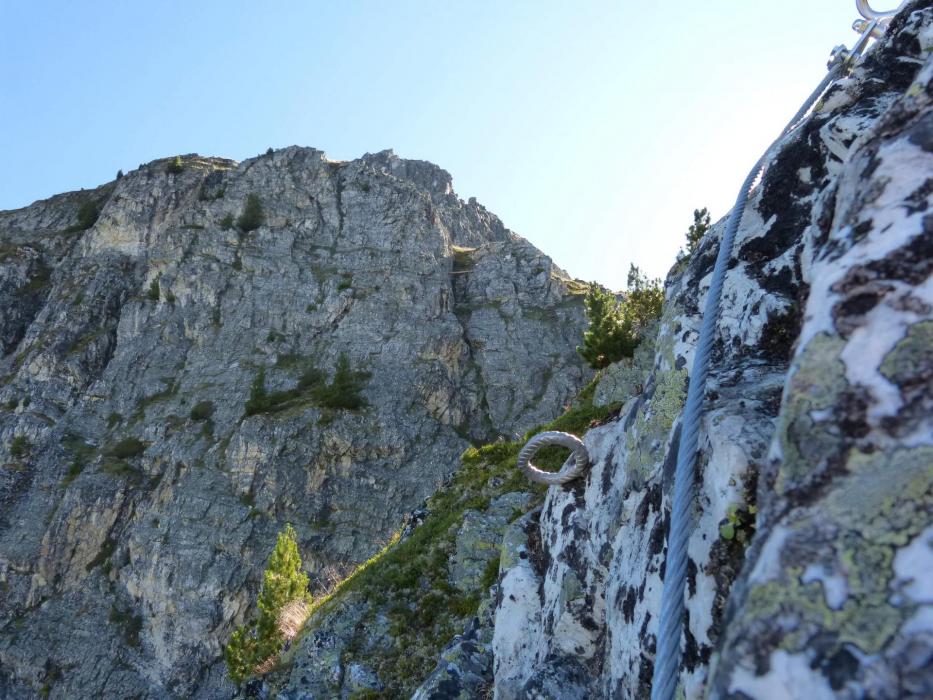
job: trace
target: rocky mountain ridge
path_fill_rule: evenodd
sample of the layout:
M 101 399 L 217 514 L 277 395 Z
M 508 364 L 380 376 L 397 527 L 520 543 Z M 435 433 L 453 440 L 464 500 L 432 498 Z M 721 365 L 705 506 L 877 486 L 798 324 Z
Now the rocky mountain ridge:
M 647 698 L 654 668 L 671 485 L 684 397 L 722 223 L 667 276 L 663 318 L 631 359 L 605 369 L 591 384 L 573 351 L 583 325 L 576 285 L 475 203 L 457 200 L 440 168 L 380 154 L 337 165 L 308 149 L 288 149 L 239 164 L 190 158 L 156 164 L 94 194 L 108 201 L 94 225 L 81 231 L 82 194 L 0 215 L 4 362 L 0 547 L 0 697 L 256 697 L 281 699 Z M 933 1 L 913 0 L 848 76 L 832 85 L 804 123 L 783 141 L 749 200 L 728 268 L 700 439 L 693 534 L 690 543 L 680 690 L 686 698 L 923 698 L 933 696 L 933 437 L 933 266 Z M 277 527 L 292 519 L 310 572 L 372 558 L 347 570 L 276 664 L 237 690 L 224 677 L 218 646 L 247 613 Z M 586 477 L 563 488 L 534 489 L 513 466 L 527 433 L 546 428 L 582 434 L 593 464 Z M 353 370 L 372 373 L 360 392 L 370 408 L 358 413 L 323 404 L 319 388 L 333 382 L 343 353 Z M 265 224 L 236 226 L 252 193 L 263 202 Z M 542 455 L 542 466 L 559 467 L 562 454 Z
M 64 194 L 0 215 L 0 451 L 0 697 L 230 697 L 220 650 L 232 628 L 250 612 L 269 545 L 286 521 L 294 524 L 311 574 L 352 566 L 370 556 L 399 528 L 404 515 L 440 487 L 471 442 L 511 436 L 556 415 L 590 376 L 574 349 L 584 325 L 580 285 L 478 203 L 456 198 L 448 173 L 427 162 L 402 160 L 389 151 L 334 163 L 315 149 L 292 147 L 242 162 L 193 155 L 155 161 L 95 190 Z M 341 361 L 363 383 L 350 402 L 337 378 Z

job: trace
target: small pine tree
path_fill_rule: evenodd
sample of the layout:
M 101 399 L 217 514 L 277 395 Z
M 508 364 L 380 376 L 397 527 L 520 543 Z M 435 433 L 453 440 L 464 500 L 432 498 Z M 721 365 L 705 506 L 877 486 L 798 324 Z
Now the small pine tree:
M 688 256 L 695 252 L 698 247 L 701 240 L 709 229 L 711 221 L 709 211 L 705 208 L 694 211 L 694 223 L 690 226 L 686 235 L 686 250 L 684 254 Z
M 116 176 L 116 180 L 119 180 L 123 178 L 124 176 L 124 172 L 120 168 L 117 172 Z
M 632 356 L 637 340 L 630 321 L 626 316 L 621 305 L 612 293 L 593 283 L 585 296 L 584 302 L 588 325 L 583 338 L 583 345 L 577 347 L 577 352 L 595 369 L 601 369 L 622 358 Z
M 264 412 L 268 409 L 269 405 L 268 397 L 265 388 L 265 368 L 261 367 L 255 377 L 251 386 L 250 396 L 245 405 L 245 415 L 249 416 Z
M 628 290 L 625 303 L 625 309 L 626 317 L 630 319 L 635 332 L 639 333 L 647 327 L 650 322 L 660 317 L 662 310 L 664 295 L 660 279 L 650 279 L 640 271 L 638 267 L 632 264 L 629 271 L 627 280 Z
M 166 168 L 166 172 L 170 174 L 178 174 L 182 172 L 184 168 L 183 162 L 180 156 L 176 156 Z
M 628 289 L 623 302 L 618 301 L 614 295 L 594 284 L 590 288 L 584 299 L 585 309 L 589 325 L 584 334 L 583 345 L 577 347 L 577 352 L 595 369 L 601 369 L 625 357 L 631 357 L 641 339 L 640 334 L 652 321 L 660 316 L 663 303 L 663 291 L 660 280 L 647 278 L 636 265 L 631 265 L 628 277 Z
M 240 230 L 244 232 L 255 230 L 264 223 L 265 216 L 260 198 L 255 194 L 249 194 L 243 211 L 237 221 L 237 225 Z
M 368 372 L 351 369 L 349 358 L 344 352 L 338 357 L 335 367 L 335 372 L 331 383 L 313 388 L 312 394 L 316 401 L 326 408 L 336 409 L 355 410 L 365 407 L 367 403 L 361 392 L 365 385 L 367 379 L 372 375 Z
M 147 294 L 148 299 L 152 301 L 158 301 L 160 297 L 160 285 L 158 276 L 154 278 L 150 284 Z
M 285 640 L 279 628 L 279 617 L 286 605 L 297 600 L 311 602 L 307 591 L 309 579 L 302 569 L 302 561 L 298 550 L 296 533 L 289 523 L 284 530 L 278 534 L 276 544 L 263 575 L 263 585 L 258 599 L 259 617 L 255 622 L 234 631 L 224 651 L 230 677 L 236 683 L 240 683 L 255 672 L 256 667 L 280 652 Z

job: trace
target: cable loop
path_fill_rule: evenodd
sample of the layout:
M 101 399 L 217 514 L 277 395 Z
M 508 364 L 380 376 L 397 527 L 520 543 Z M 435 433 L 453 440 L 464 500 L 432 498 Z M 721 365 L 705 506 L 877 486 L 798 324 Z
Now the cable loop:
M 531 481 L 548 485 L 563 485 L 582 476 L 589 466 L 589 457 L 584 443 L 577 437 L 568 433 L 556 431 L 541 432 L 529 440 L 519 453 L 517 461 L 517 466 Z M 542 447 L 553 445 L 564 447 L 571 450 L 571 454 L 558 472 L 549 472 L 540 469 L 530 461 Z

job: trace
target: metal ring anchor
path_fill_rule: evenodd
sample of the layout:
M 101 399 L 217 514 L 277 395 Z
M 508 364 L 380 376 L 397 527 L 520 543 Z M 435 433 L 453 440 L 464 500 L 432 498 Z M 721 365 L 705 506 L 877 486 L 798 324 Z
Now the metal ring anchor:
M 852 26 L 853 30 L 861 34 L 868 34 L 869 38 L 878 39 L 884 35 L 886 29 L 892 18 L 906 5 L 909 0 L 904 0 L 896 9 L 888 11 L 875 11 L 869 4 L 868 0 L 856 0 L 856 5 L 857 9 L 864 19 L 859 19 L 854 22 Z
M 547 431 L 539 434 L 530 439 L 518 454 L 517 466 L 531 481 L 548 485 L 563 485 L 583 475 L 589 465 L 589 457 L 584 443 L 577 437 L 568 433 L 556 431 Z M 541 448 L 553 445 L 569 448 L 573 452 L 558 472 L 549 472 L 539 469 L 530 461 Z

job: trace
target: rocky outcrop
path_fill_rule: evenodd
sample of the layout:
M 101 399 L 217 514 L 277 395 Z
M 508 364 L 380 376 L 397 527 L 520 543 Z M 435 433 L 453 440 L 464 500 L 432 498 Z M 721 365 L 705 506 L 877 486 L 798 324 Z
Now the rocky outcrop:
M 471 442 L 513 436 L 556 415 L 589 377 L 574 349 L 584 325 L 579 285 L 479 204 L 456 198 L 448 173 L 430 163 L 401 160 L 388 151 L 349 162 L 329 162 L 319 150 L 293 147 L 241 162 L 193 156 L 150 163 L 99 189 L 56 196 L 0 217 L 0 697 L 231 697 L 220 652 L 233 626 L 249 615 L 276 532 L 288 521 L 297 530 L 305 563 L 313 577 L 359 563 L 377 551 L 413 509 L 444 483 Z M 345 397 L 323 396 L 341 355 L 360 381 L 361 410 L 346 410 Z M 258 200 L 261 217 L 247 217 L 249 199 Z
M 689 544 L 686 627 L 680 681 L 687 698 L 916 698 L 933 696 L 933 575 L 933 356 L 929 350 L 933 325 L 933 220 L 929 211 L 933 170 L 933 6 L 915 1 L 900 13 L 884 39 L 847 78 L 834 85 L 805 124 L 783 143 L 747 207 L 728 271 L 700 440 L 694 529 Z M 610 372 L 602 393 L 634 387 L 617 421 L 590 431 L 584 439 L 595 464 L 585 481 L 551 490 L 534 520 L 516 521 L 505 540 L 492 642 L 496 698 L 647 698 L 651 686 L 662 584 L 672 471 L 677 451 L 681 409 L 712 264 L 722 230 L 719 224 L 706 236 L 693 258 L 670 273 L 655 355 L 639 382 L 630 380 L 638 362 Z M 537 554 L 520 559 L 507 553 L 517 547 Z

